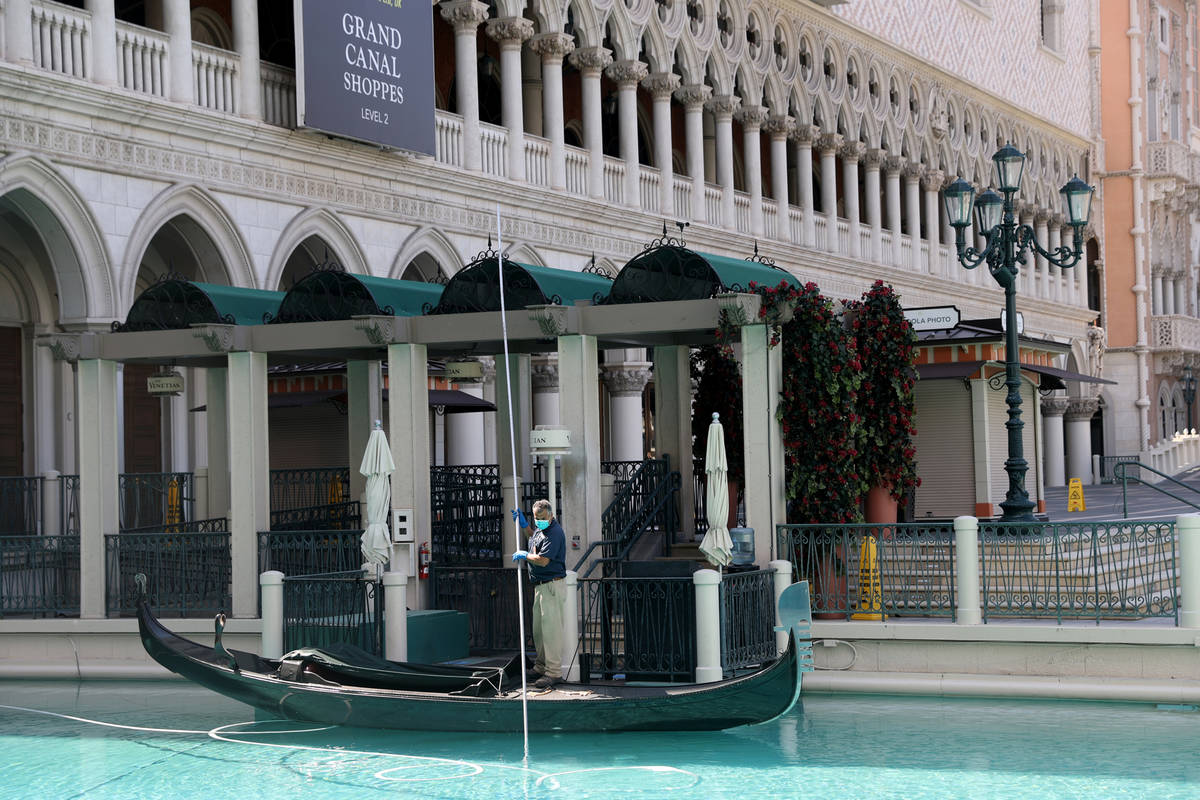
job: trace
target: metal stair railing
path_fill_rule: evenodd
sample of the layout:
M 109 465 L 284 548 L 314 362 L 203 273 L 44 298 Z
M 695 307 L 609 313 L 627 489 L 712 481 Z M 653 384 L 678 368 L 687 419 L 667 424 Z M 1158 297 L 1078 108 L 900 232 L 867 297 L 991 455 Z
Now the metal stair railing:
M 612 566 L 626 559 L 633 548 L 645 533 L 653 528 L 656 520 L 663 519 L 664 547 L 674 530 L 674 511 L 681 480 L 678 472 L 669 472 L 664 479 L 656 483 L 635 512 L 629 517 L 620 517 L 621 506 L 618 501 L 626 502 L 628 498 L 615 498 L 604 515 L 605 538 L 590 545 L 577 562 L 574 568 L 577 572 L 597 548 L 602 548 L 603 555 L 593 561 L 579 579 L 588 578 L 599 563 L 603 565 L 603 574 L 607 576 L 613 572 Z M 625 522 L 617 528 L 617 522 Z M 636 481 L 630 481 L 631 487 Z
M 1128 482 L 1133 481 L 1139 483 L 1200 511 L 1200 491 L 1194 487 L 1180 481 L 1167 474 L 1140 462 L 1119 462 L 1113 466 L 1114 476 L 1120 479 L 1122 486 L 1122 519 L 1128 519 L 1127 500 L 1127 488 Z M 1189 500 L 1163 488 L 1156 483 L 1151 483 L 1136 475 L 1126 474 L 1130 468 L 1137 470 L 1146 470 L 1186 490 L 1196 496 L 1196 501 Z

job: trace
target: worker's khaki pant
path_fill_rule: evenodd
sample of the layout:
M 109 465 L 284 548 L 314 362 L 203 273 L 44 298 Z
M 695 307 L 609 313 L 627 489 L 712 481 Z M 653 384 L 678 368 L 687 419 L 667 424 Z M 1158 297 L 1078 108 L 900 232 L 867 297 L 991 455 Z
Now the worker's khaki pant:
M 535 585 L 532 612 L 533 636 L 536 650 L 535 671 L 553 678 L 561 678 L 563 627 L 563 609 L 565 601 L 566 581 L 562 579 Z

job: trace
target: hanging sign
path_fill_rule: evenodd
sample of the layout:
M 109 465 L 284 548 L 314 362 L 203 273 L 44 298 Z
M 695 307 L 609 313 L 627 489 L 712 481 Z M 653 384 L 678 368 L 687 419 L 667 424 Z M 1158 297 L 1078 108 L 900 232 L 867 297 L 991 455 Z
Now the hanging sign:
M 904 314 L 914 331 L 948 330 L 954 328 L 959 324 L 961 317 L 960 313 L 956 306 L 944 306 L 942 307 L 924 307 L 904 310 Z
M 300 125 L 349 138 L 429 155 L 434 155 L 433 4 L 414 0 L 294 0 L 296 35 L 297 117 Z
M 179 372 L 173 370 L 152 375 L 147 378 L 147 392 L 153 396 L 178 396 L 184 389 L 184 379 Z

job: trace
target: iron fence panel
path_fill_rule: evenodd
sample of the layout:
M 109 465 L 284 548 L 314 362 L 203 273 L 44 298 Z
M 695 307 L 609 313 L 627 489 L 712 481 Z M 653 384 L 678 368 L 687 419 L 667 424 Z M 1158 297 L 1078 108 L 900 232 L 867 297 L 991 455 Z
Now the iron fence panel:
M 341 504 L 350 499 L 350 468 L 342 467 L 270 470 L 270 510 L 277 511 Z
M 283 639 L 285 652 L 302 647 L 327 648 L 334 644 L 349 643 L 381 658 L 385 652 L 384 627 L 383 622 L 385 615 L 382 582 L 367 578 L 361 570 L 285 577 L 283 592 Z
M 762 664 L 777 657 L 774 627 L 775 621 L 774 570 L 756 570 L 747 572 L 722 575 L 720 587 L 721 640 L 721 667 L 725 673 Z
M 696 534 L 702 536 L 708 531 L 706 487 L 707 483 L 707 474 L 704 470 L 703 460 L 693 460 L 693 508 Z M 739 490 L 734 514 L 735 527 L 746 527 L 745 492 Z
M 14 536 L 19 535 L 33 536 L 41 533 L 41 500 L 42 478 L 38 476 L 20 476 L 16 477 L 0 477 L 0 535 Z
M 525 651 L 533 648 L 532 629 L 532 604 L 533 594 L 526 570 L 498 567 L 443 565 L 434 562 L 431 566 L 431 594 L 434 608 L 466 612 L 470 627 L 469 644 L 472 649 L 491 650 L 519 650 L 520 635 L 517 620 L 518 599 L 516 582 L 519 576 L 524 603 L 525 631 Z M 564 643 L 564 648 L 573 646 L 572 643 Z
M 201 520 L 191 520 L 175 524 L 148 526 L 141 528 L 125 529 L 123 533 L 143 533 L 147 532 L 166 533 L 185 533 L 189 532 L 208 533 L 221 533 L 229 531 L 228 518 L 213 518 Z
M 134 576 L 140 572 L 148 576 L 148 599 L 158 615 L 164 617 L 210 616 L 231 609 L 231 542 L 229 533 L 121 533 L 105 535 L 106 575 L 106 612 L 108 616 L 135 616 L 138 594 Z
M 361 550 L 361 530 L 356 530 L 291 530 L 287 531 L 259 531 L 258 536 L 258 573 L 273 570 L 281 572 L 286 576 L 350 572 L 361 569 L 364 560 Z
M 270 516 L 270 530 L 281 531 L 330 530 L 362 530 L 360 505 L 356 500 L 339 503 L 271 511 Z
M 498 465 L 473 465 L 469 466 L 437 467 L 431 469 L 431 557 L 442 564 L 501 566 L 503 553 L 503 525 L 505 516 Z
M 58 616 L 78 617 L 80 613 L 79 576 L 79 538 L 75 536 L 0 536 L 0 617 L 16 615 L 29 615 L 35 617 Z
M 122 531 L 137 529 L 145 530 L 156 526 L 175 525 L 193 518 L 194 489 L 193 474 L 188 472 L 169 472 L 165 473 L 122 473 L 118 478 L 119 501 L 119 526 Z
M 696 664 L 695 601 L 694 585 L 691 578 L 607 578 L 579 580 L 582 623 L 581 627 L 580 666 L 582 677 L 597 673 L 606 678 L 623 673 L 627 680 L 693 680 Z
M 80 532 L 79 523 L 79 475 L 74 475 L 60 475 L 59 496 L 62 531 L 64 535 L 78 536 Z

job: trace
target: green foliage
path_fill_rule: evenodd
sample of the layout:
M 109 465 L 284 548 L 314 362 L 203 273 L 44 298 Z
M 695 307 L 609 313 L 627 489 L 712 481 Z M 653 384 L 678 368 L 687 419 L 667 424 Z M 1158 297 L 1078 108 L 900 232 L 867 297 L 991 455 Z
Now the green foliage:
M 696 459 L 704 460 L 707 443 L 708 429 L 714 412 L 718 413 L 722 424 L 729 471 L 729 480 L 744 483 L 743 423 L 742 410 L 742 386 L 739 366 L 728 346 L 710 345 L 693 351 L 691 357 L 691 377 L 697 384 L 692 414 L 693 454 Z

